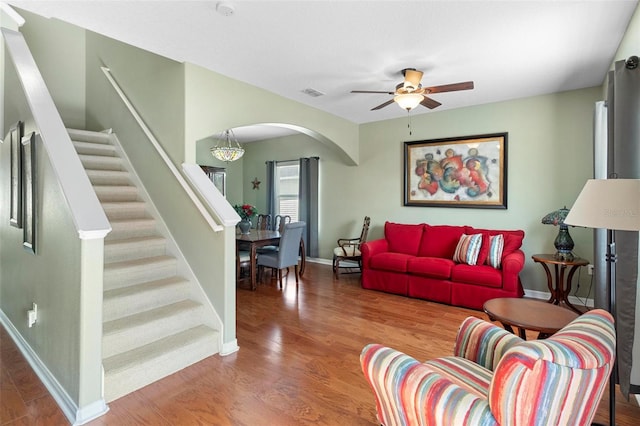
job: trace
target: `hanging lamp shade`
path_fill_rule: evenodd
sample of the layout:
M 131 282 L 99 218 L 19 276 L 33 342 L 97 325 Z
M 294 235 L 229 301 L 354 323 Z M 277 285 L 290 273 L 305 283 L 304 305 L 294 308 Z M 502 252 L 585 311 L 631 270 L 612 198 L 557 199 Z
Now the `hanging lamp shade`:
M 239 159 L 244 155 L 244 150 L 240 145 L 231 129 L 227 129 L 218 136 L 216 146 L 211 149 L 211 154 L 217 159 L 226 162 L 231 162 Z

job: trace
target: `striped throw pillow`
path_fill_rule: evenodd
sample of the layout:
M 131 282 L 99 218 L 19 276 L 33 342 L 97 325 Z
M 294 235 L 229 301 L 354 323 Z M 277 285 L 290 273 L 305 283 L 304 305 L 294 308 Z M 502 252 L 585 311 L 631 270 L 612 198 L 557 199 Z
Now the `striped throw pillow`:
M 459 239 L 453 258 L 454 262 L 461 263 L 465 263 L 469 265 L 476 265 L 476 264 L 482 243 L 482 234 L 477 234 L 469 235 L 463 234 Z
M 503 252 L 504 242 L 504 238 L 503 234 L 499 234 L 490 237 L 489 252 L 485 263 L 497 269 L 501 268 L 501 260 Z

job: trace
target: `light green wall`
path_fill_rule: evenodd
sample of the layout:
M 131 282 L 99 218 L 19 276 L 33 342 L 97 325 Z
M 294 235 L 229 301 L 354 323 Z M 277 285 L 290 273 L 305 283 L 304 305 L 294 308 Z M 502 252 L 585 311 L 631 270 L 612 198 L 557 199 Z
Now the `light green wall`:
M 81 129 L 85 128 L 85 75 L 84 71 L 85 57 L 85 41 L 84 30 L 62 22 L 56 19 L 47 19 L 25 11 L 19 10 L 19 12 L 26 20 L 25 24 L 20 30 L 23 34 L 36 61 L 63 121 L 67 127 Z M 44 33 L 47 37 L 41 37 Z
M 354 164 L 358 163 L 358 126 L 348 121 L 311 107 L 290 100 L 250 85 L 221 75 L 192 64 L 185 64 L 187 101 L 185 111 L 186 122 L 185 143 L 185 157 L 188 162 L 199 162 L 208 161 L 208 150 L 213 144 L 210 140 L 196 149 L 197 143 L 226 129 L 260 123 L 282 123 L 299 126 L 317 132 L 317 137 L 327 145 L 333 147 L 348 162 Z
M 87 365 L 97 352 L 100 359 L 100 346 L 93 345 L 80 353 L 80 341 L 84 332 L 90 330 L 88 323 L 82 331 L 80 325 L 80 299 L 90 297 L 92 282 L 88 276 L 81 277 L 81 242 L 67 206 L 65 199 L 41 141 L 37 138 L 35 144 L 37 152 L 36 161 L 37 202 L 36 207 L 36 256 L 23 249 L 23 230 L 9 226 L 9 207 L 0 209 L 0 309 L 74 403 L 78 406 L 101 399 L 100 375 L 93 376 L 93 383 L 86 383 L 88 370 L 100 364 Z M 5 108 L 3 120 L 7 128 L 18 120 L 24 121 L 26 135 L 37 130 L 8 53 L 3 71 Z M 10 161 L 9 144 L 1 144 L 0 152 L 0 206 L 10 206 Z M 35 301 L 38 305 L 38 321 L 31 329 L 27 324 L 27 312 Z M 50 32 L 45 33 L 53 45 L 67 40 L 67 32 L 59 40 L 57 30 L 45 26 Z M 91 257 L 95 254 L 95 250 L 89 248 L 84 254 Z M 35 57 L 46 62 L 53 59 L 47 53 L 47 58 Z M 45 67 L 51 77 L 55 73 L 52 68 Z M 33 33 L 29 32 L 28 44 L 33 39 Z
M 220 317 L 226 319 L 228 310 L 236 307 L 224 305 L 226 297 L 224 283 L 225 259 L 223 250 L 225 242 L 224 232 L 214 232 L 205 220 L 147 139 L 99 68 L 101 63 L 109 66 L 114 77 L 178 168 L 183 161 L 184 103 L 184 65 L 87 31 L 87 123 L 93 130 L 113 128 L 133 166 L 176 242 Z M 224 321 L 224 339 L 235 340 L 235 321 Z M 235 264 L 229 260 L 229 266 Z
M 122 102 L 109 95 L 115 91 L 107 85 L 107 81 L 100 67 L 105 66 L 111 69 L 112 75 L 130 100 L 163 148 L 175 164 L 179 165 L 185 160 L 183 151 L 185 122 L 184 115 L 184 69 L 183 64 L 168 59 L 87 31 L 86 36 L 87 51 L 86 56 L 87 99 L 86 120 L 88 129 L 99 131 L 111 126 L 119 133 L 118 119 L 110 109 L 117 110 Z
M 9 320 L 76 404 L 79 399 L 80 360 L 79 353 L 79 302 L 81 294 L 80 261 L 80 241 L 56 178 L 41 143 L 37 142 L 37 196 L 39 201 L 36 212 L 37 217 L 36 238 L 37 255 L 33 255 L 23 248 L 23 230 L 9 226 L 9 208 L 0 208 L 0 308 Z M 0 206 L 10 206 L 10 157 L 9 144 L 1 144 L 0 149 L 0 181 L 6 183 L 0 189 Z M 38 321 L 34 327 L 28 329 L 27 312 L 35 301 L 38 305 Z M 25 118 L 27 134 L 34 130 L 33 122 L 27 115 L 20 115 Z M 14 80 L 8 76 L 7 83 Z M 17 100 L 14 94 L 12 102 Z
M 542 268 L 531 261 L 531 254 L 554 252 L 553 244 L 558 228 L 539 223 L 544 215 L 565 205 L 571 206 L 584 182 L 591 175 L 592 153 L 592 127 L 593 105 L 601 96 L 598 87 L 587 89 L 447 111 L 421 114 L 412 116 L 413 136 L 408 135 L 406 118 L 370 123 L 360 126 L 360 165 L 347 166 L 332 149 L 303 135 L 245 144 L 246 152 L 243 160 L 243 185 L 241 201 L 255 203 L 262 212 L 266 209 L 265 160 L 287 160 L 316 155 L 320 157 L 320 258 L 330 259 L 335 242 L 339 237 L 356 237 L 359 233 L 363 216 L 372 217 L 371 239 L 382 237 L 385 220 L 410 223 L 450 224 L 502 229 L 524 229 L 526 234 L 523 248 L 528 262 L 522 275 L 524 287 L 548 292 Z M 508 131 L 508 210 L 403 207 L 403 141 L 483 134 Z M 575 253 L 588 259 L 592 250 L 590 236 L 576 232 L 574 236 L 576 246 Z M 588 289 L 589 277 L 585 274 L 579 278 L 583 292 Z M 253 190 L 250 182 L 255 177 L 263 182 L 259 190 Z

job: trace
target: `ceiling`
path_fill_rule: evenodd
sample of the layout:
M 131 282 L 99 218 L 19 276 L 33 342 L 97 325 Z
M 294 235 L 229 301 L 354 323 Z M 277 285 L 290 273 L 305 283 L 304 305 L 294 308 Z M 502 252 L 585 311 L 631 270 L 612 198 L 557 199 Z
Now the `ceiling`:
M 402 68 L 414 68 L 424 71 L 423 86 L 431 86 L 473 80 L 474 90 L 430 95 L 443 105 L 431 111 L 419 105 L 411 114 L 419 114 L 601 85 L 637 4 L 637 0 L 486 1 L 482 0 L 416 1 L 184 1 L 167 0 L 121 1 L 86 0 L 66 1 L 12 1 L 8 4 L 48 17 L 54 17 L 178 61 L 186 61 L 341 117 L 357 124 L 406 116 L 407 112 L 393 104 L 375 112 L 369 110 L 391 98 L 385 94 L 351 94 L 350 90 L 371 90 L 392 91 L 402 79 Z M 321 92 L 323 96 L 313 97 L 304 93 L 305 88 Z M 246 140 L 241 130 L 238 137 Z

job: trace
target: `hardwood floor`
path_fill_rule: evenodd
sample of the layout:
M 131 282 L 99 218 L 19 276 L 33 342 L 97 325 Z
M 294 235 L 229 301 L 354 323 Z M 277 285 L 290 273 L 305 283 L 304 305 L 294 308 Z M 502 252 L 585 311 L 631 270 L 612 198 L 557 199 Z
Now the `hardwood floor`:
M 257 291 L 237 289 L 237 336 L 241 351 L 225 357 L 213 356 L 175 374 L 111 403 L 109 413 L 91 422 L 93 426 L 110 425 L 376 425 L 373 395 L 360 370 L 359 353 L 366 343 L 379 342 L 407 353 L 421 360 L 451 354 L 455 334 L 461 321 L 469 315 L 487 319 L 484 313 L 360 289 L 359 275 L 342 275 L 339 281 L 334 280 L 329 266 L 307 263 L 307 270 L 297 289 L 291 275 L 280 291 L 275 280 L 259 285 Z M 23 359 L 4 329 L 0 329 L 0 425 L 62 425 L 68 423 L 54 401 Z M 640 421 L 640 408 L 618 395 L 616 413 L 618 426 L 637 425 Z M 608 424 L 608 404 L 606 394 L 598 410 L 597 421 Z

